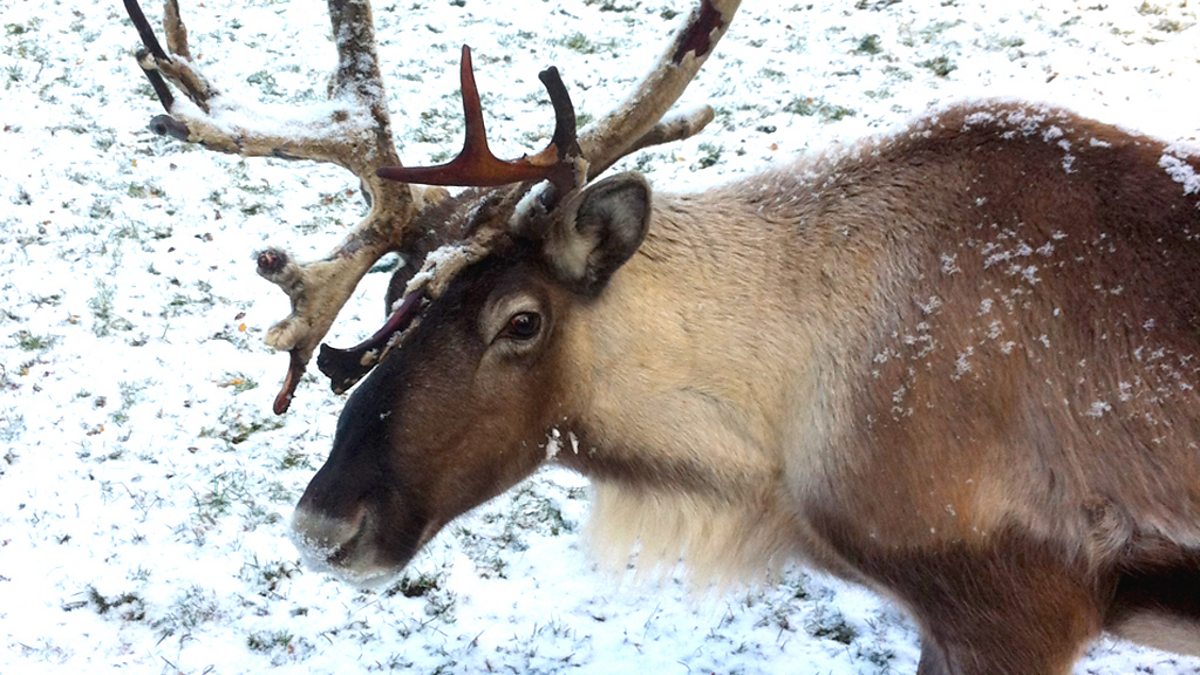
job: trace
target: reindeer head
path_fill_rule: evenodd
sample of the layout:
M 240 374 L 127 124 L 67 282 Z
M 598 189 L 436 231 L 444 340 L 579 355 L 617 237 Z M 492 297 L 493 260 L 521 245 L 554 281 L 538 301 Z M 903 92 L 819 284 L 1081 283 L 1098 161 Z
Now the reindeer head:
M 547 433 L 568 415 L 572 393 L 563 381 L 568 359 L 578 358 L 573 318 L 603 293 L 611 278 L 639 247 L 649 224 L 652 192 L 639 174 L 627 173 L 588 183 L 631 148 L 647 144 L 645 129 L 626 129 L 620 145 L 601 146 L 593 134 L 576 139 L 573 108 L 555 68 L 541 74 L 555 108 L 556 129 L 547 149 L 515 161 L 500 161 L 488 151 L 468 50 L 463 49 L 462 86 L 468 138 L 459 157 L 439 167 L 381 168 L 378 174 L 393 180 L 477 186 L 419 215 L 413 223 L 463 233 L 463 238 L 430 253 L 421 272 L 397 274 L 388 300 L 397 308 L 383 330 L 353 350 L 323 349 L 317 363 L 340 390 L 370 371 L 343 411 L 330 457 L 300 499 L 293 526 L 299 545 L 314 566 L 329 568 L 359 583 L 384 578 L 403 565 L 448 521 L 526 478 L 546 457 Z M 673 98 L 648 119 L 656 138 L 665 136 L 658 119 Z M 698 128 L 712 116 L 708 110 L 685 119 L 687 128 Z
M 650 190 L 637 174 L 621 174 L 588 186 L 556 209 L 549 223 L 527 228 L 545 234 L 507 233 L 491 240 L 487 254 L 458 271 L 351 396 L 342 413 L 329 459 L 307 488 L 298 505 L 294 528 L 302 547 L 320 567 L 325 561 L 359 581 L 395 570 L 450 519 L 499 494 L 533 471 L 546 456 L 547 433 L 573 408 L 563 375 L 577 341 L 571 339 L 573 314 L 604 290 L 606 282 L 639 245 L 648 224 Z M 479 209 L 471 199 L 458 212 Z M 511 211 L 508 218 L 520 223 L 520 214 Z

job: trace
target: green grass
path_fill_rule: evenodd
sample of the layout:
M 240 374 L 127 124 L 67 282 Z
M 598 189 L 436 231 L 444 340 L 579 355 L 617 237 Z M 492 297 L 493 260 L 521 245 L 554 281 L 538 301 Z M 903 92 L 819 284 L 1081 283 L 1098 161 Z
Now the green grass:
M 815 116 L 826 122 L 837 121 L 856 114 L 854 110 L 844 106 L 829 103 L 823 99 L 808 97 L 797 97 L 782 108 L 786 112 L 803 116 Z
M 943 55 L 917 63 L 919 66 L 924 67 L 930 70 L 936 75 L 943 78 L 947 77 L 950 73 L 957 69 L 957 65 L 948 57 Z
M 613 51 L 616 47 L 616 43 L 613 41 L 596 42 L 580 32 L 575 32 L 559 40 L 559 42 L 562 46 L 582 54 L 593 54 Z
M 876 34 L 869 34 L 860 39 L 853 52 L 862 55 L 877 55 L 883 51 L 880 41 L 880 36 Z
M 124 332 L 132 329 L 132 323 L 117 314 L 114 304 L 115 300 L 115 289 L 103 281 L 97 279 L 96 286 L 96 293 L 88 302 L 88 306 L 92 313 L 93 319 L 92 330 L 94 335 L 98 337 L 106 337 L 111 335 L 115 332 Z
M 253 633 L 248 636 L 246 641 L 247 647 L 253 651 L 266 652 L 272 651 L 276 649 L 288 650 L 296 636 L 285 630 L 278 630 L 276 631 L 268 631 Z
M 135 593 L 129 592 L 111 596 L 102 595 L 94 586 L 87 586 L 87 598 L 97 613 L 104 616 L 113 616 L 125 621 L 142 621 L 146 615 L 145 603 L 141 597 Z
M 706 142 L 699 144 L 698 148 L 702 154 L 697 163 L 698 168 L 703 169 L 711 167 L 717 164 L 720 160 L 722 152 L 722 148 L 718 145 Z
M 37 335 L 27 330 L 22 329 L 15 334 L 17 345 L 22 351 L 43 351 L 52 348 L 58 341 L 57 337 L 50 335 Z

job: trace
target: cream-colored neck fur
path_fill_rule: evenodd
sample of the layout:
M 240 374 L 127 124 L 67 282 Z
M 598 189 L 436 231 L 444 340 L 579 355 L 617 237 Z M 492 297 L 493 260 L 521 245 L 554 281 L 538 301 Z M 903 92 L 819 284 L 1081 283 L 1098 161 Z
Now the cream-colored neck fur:
M 657 196 L 647 240 L 594 303 L 576 309 L 567 329 L 575 389 L 583 457 L 578 463 L 596 484 L 592 526 L 599 548 L 621 560 L 639 542 L 642 562 L 673 564 L 681 557 L 701 577 L 740 576 L 791 556 L 804 535 L 795 505 L 810 489 L 809 483 L 826 475 L 833 400 L 820 386 L 848 347 L 830 329 L 840 315 L 862 314 L 836 298 L 866 297 L 874 278 L 864 266 L 863 252 L 850 245 L 836 260 L 819 253 L 821 239 L 834 234 L 820 231 L 820 223 L 806 221 L 807 203 L 790 195 L 807 194 L 793 170 L 762 175 L 749 185 L 735 185 L 698 196 Z M 860 289 L 832 288 L 834 278 L 841 286 L 860 284 Z

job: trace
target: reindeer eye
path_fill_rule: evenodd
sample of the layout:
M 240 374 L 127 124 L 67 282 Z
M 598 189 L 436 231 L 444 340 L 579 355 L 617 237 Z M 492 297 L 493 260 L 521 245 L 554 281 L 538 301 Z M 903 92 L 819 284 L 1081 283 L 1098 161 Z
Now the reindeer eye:
M 541 323 L 541 318 L 537 313 L 531 312 L 520 312 L 511 317 L 500 336 L 516 340 L 528 340 L 536 337 L 540 329 Z

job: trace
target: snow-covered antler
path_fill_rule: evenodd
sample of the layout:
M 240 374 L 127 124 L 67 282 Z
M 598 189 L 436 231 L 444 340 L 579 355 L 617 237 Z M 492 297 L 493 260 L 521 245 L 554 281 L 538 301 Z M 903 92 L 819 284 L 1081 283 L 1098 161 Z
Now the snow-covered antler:
M 284 289 L 291 301 L 292 313 L 269 330 L 265 341 L 274 348 L 291 352 L 288 372 L 273 408 L 277 414 L 285 411 L 309 360 L 363 275 L 385 252 L 406 249 L 409 224 L 419 209 L 425 193 L 406 184 L 380 179 L 376 169 L 399 164 L 377 58 L 371 6 L 368 0 L 328 0 L 328 7 L 338 58 L 326 101 L 292 108 L 286 117 L 251 110 L 246 101 L 231 100 L 193 65 L 177 0 L 165 0 L 164 29 L 168 51 L 163 49 L 136 0 L 124 0 L 126 8 L 145 45 L 137 58 L 167 114 L 155 117 L 149 125 L 153 131 L 214 150 L 240 155 L 312 160 L 337 164 L 356 174 L 371 203 L 371 211 L 327 258 L 299 265 L 281 249 L 269 249 L 258 254 L 258 273 Z M 171 87 L 185 95 L 178 99 Z
M 693 79 L 727 29 L 741 0 L 700 0 L 698 5 L 685 20 L 658 62 L 621 104 L 580 132 L 579 143 L 582 154 L 589 164 L 589 179 L 596 177 L 621 158 L 644 147 L 685 139 L 699 132 L 714 116 L 709 106 L 663 119 Z

